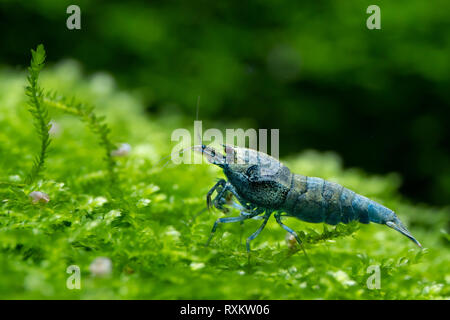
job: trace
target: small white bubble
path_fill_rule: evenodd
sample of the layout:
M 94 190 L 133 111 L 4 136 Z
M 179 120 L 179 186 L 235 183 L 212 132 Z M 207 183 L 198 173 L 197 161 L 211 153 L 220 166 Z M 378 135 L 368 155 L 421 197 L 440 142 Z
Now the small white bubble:
M 9 175 L 9 180 L 14 182 L 18 182 L 21 181 L 21 177 L 18 175 L 11 175 L 10 177 Z
M 132 149 L 131 145 L 127 143 L 122 143 L 119 147 L 118 149 L 112 151 L 111 154 L 112 156 L 117 157 L 124 157 L 128 156 Z
M 352 286 L 356 284 L 357 283 L 353 280 L 351 280 L 347 273 L 341 270 L 339 270 L 336 272 L 329 271 L 328 274 L 332 275 L 337 281 L 346 286 Z
M 110 259 L 106 257 L 98 257 L 90 264 L 89 269 L 92 275 L 98 277 L 104 277 L 110 275 L 112 272 L 112 263 Z
M 137 204 L 137 207 L 141 208 L 144 207 L 148 206 L 151 202 L 151 200 L 149 199 L 143 198 L 145 199 L 140 199 Z
M 294 266 L 293 266 L 288 269 L 289 273 L 296 273 L 298 271 L 296 267 Z
M 200 262 L 201 263 L 197 262 L 192 262 L 190 265 L 191 269 L 193 270 L 197 270 L 201 269 L 205 267 L 205 264 Z
M 101 72 L 97 72 L 99 73 L 94 74 L 91 79 L 91 87 L 94 92 L 101 94 L 105 94 L 109 93 L 113 90 L 115 86 L 115 82 L 113 77 L 107 73 Z
M 88 200 L 90 201 L 88 202 L 91 203 L 95 206 L 93 207 L 98 207 L 102 206 L 109 201 L 104 197 L 97 197 L 93 199 Z
M 225 239 L 233 235 L 229 232 L 227 231 L 225 231 L 222 236 L 223 239 Z
M 104 217 L 104 219 L 107 224 L 110 224 L 116 218 L 120 217 L 121 215 L 121 211 L 119 210 L 110 210 Z
M 167 235 L 171 237 L 176 240 L 180 238 L 181 233 L 172 226 L 170 226 L 167 228 L 167 232 L 166 230 L 165 235 Z

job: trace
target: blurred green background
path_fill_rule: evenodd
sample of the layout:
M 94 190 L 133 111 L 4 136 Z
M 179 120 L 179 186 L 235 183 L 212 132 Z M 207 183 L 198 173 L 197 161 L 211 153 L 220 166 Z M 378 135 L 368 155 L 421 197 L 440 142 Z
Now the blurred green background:
M 448 3 L 416 1 L 317 1 L 307 4 L 270 1 L 225 2 L 47 1 L 0 1 L 0 298 L 13 299 L 360 299 L 450 299 L 450 232 L 450 171 L 447 124 L 449 101 L 449 46 Z M 360 225 L 357 231 L 287 219 L 286 223 L 303 237 L 311 264 L 286 237 L 286 233 L 272 218 L 260 236 L 252 242 L 251 256 L 245 252 L 245 238 L 256 230 L 260 222 L 250 220 L 243 225 L 229 224 L 220 226 L 209 248 L 204 246 L 214 221 L 224 214 L 216 209 L 206 214 L 205 194 L 223 173 L 213 165 L 163 165 L 162 158 L 171 152 L 170 132 L 179 127 L 192 128 L 199 96 L 202 127 L 233 128 L 280 128 L 281 158 L 294 172 L 337 182 L 394 210 L 427 250 L 420 251 L 412 242 L 389 228 L 374 224 Z M 52 122 L 51 145 L 42 179 L 18 189 L 10 185 L 24 180 L 40 145 L 26 102 L 25 88 L 31 49 L 43 42 L 49 59 L 38 81 L 43 89 L 96 106 L 96 115 L 106 117 L 112 144 L 128 143 L 132 148 L 126 155 L 114 157 L 112 170 L 105 164 L 105 144 L 76 117 L 61 111 L 69 107 L 48 106 Z M 371 3 L 381 6 L 381 30 L 366 29 L 366 9 Z M 67 5 L 79 4 L 82 16 L 80 31 L 66 29 Z M 68 265 L 80 266 L 82 290 L 67 290 Z M 380 266 L 381 289 L 372 291 L 367 285 L 367 267 Z M 32 204 L 29 194 L 33 191 L 46 192 L 49 203 Z M 101 272 L 92 268 L 99 256 L 107 259 L 112 267 Z
M 87 73 L 102 70 L 112 73 L 121 87 L 140 97 L 149 112 L 157 116 L 167 114 L 182 115 L 187 121 L 195 120 L 197 97 L 201 96 L 200 115 L 206 126 L 280 128 L 280 155 L 285 157 L 305 149 L 333 150 L 342 156 L 345 167 L 359 167 L 371 173 L 384 174 L 398 171 L 403 179 L 401 191 L 411 199 L 436 204 L 447 204 L 450 196 L 449 114 L 450 40 L 448 12 L 450 3 L 442 0 L 364 1 L 344 1 L 282 2 L 273 0 L 257 1 L 184 1 L 60 1 L 42 0 L 26 1 L 0 0 L 0 65 L 22 68 L 29 63 L 29 50 L 44 42 L 50 64 L 69 57 L 79 61 Z M 81 30 L 67 30 L 66 25 L 66 7 L 75 3 L 81 7 Z M 381 7 L 381 30 L 367 30 L 366 25 L 366 9 L 372 3 Z

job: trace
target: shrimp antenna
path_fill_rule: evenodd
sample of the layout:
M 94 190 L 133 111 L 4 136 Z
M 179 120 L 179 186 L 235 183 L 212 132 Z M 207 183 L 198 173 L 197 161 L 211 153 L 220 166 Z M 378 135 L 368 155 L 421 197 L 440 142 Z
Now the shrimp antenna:
M 199 110 L 200 98 L 200 94 L 197 99 L 197 104 L 196 115 L 196 119 L 198 122 Z
M 180 155 L 186 151 L 196 149 L 196 151 L 203 153 L 206 153 L 211 156 L 210 152 L 211 152 L 209 148 L 206 148 L 206 146 L 202 144 L 202 138 L 199 132 L 198 133 L 197 137 L 198 139 L 198 144 L 193 146 L 184 148 L 178 151 L 173 152 L 170 154 L 160 159 L 155 165 L 155 167 L 164 160 L 170 157 L 171 158 L 174 154 L 178 153 Z M 197 98 L 196 115 L 196 121 L 198 121 L 199 115 L 200 97 L 201 99 L 200 94 Z M 167 160 L 162 167 L 163 169 L 167 166 L 170 161 L 171 160 Z M 213 159 L 215 156 L 215 152 L 212 156 Z
M 200 98 L 200 94 L 197 99 L 196 116 L 196 121 L 199 121 L 199 114 Z M 197 143 L 201 145 L 202 143 L 202 138 L 199 132 L 196 133 L 198 133 L 197 136 L 198 140 Z

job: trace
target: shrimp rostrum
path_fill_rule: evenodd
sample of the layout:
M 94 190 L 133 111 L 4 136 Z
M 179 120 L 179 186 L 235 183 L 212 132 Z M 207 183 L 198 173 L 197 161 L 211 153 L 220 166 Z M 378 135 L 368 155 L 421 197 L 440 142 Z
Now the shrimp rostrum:
M 255 150 L 225 145 L 223 154 L 208 146 L 199 145 L 192 148 L 206 156 L 209 162 L 222 168 L 227 179 L 220 179 L 207 194 L 207 205 L 209 209 L 212 205 L 223 210 L 223 205 L 230 202 L 229 195 L 232 194 L 238 200 L 231 205 L 240 210 L 240 215 L 236 217 L 228 217 L 220 218 L 215 222 L 208 240 L 208 245 L 216 230 L 218 225 L 222 223 L 241 222 L 248 219 L 263 219 L 262 225 L 247 239 L 246 246 L 250 252 L 250 242 L 257 237 L 264 228 L 269 218 L 273 214 L 278 224 L 295 238 L 300 245 L 303 245 L 296 232 L 284 224 L 281 219 L 282 216 L 294 217 L 307 222 L 314 223 L 323 222 L 332 225 L 354 221 L 366 224 L 372 222 L 385 225 L 396 230 L 411 240 L 422 249 L 421 244 L 415 239 L 393 211 L 378 203 L 354 192 L 338 184 L 315 177 L 309 177 L 293 173 L 284 165 L 276 159 L 266 154 Z M 217 195 L 212 199 L 215 191 Z

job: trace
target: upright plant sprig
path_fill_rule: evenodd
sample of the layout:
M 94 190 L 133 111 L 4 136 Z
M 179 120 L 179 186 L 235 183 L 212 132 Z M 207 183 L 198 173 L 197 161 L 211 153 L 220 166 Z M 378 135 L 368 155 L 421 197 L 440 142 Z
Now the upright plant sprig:
M 51 126 L 47 109 L 43 102 L 43 91 L 38 85 L 38 79 L 40 72 L 44 67 L 46 55 L 44 47 L 41 43 L 36 50 L 31 50 L 32 55 L 30 68 L 28 68 L 29 74 L 27 78 L 28 82 L 28 86 L 26 88 L 26 94 L 29 98 L 28 102 L 29 108 L 28 108 L 34 120 L 34 125 L 41 142 L 40 151 L 38 155 L 35 158 L 32 168 L 25 181 L 28 184 L 32 184 L 41 174 L 44 168 L 49 146 L 51 141 L 49 133 L 49 130 Z
M 103 147 L 104 153 L 104 161 L 107 163 L 108 171 L 111 182 L 115 182 L 117 179 L 114 170 L 116 164 L 112 156 L 112 153 L 115 147 L 111 140 L 110 135 L 111 131 L 105 121 L 105 116 L 97 116 L 95 113 L 95 109 L 93 106 L 78 102 L 73 99 L 68 99 L 64 97 L 58 96 L 53 92 L 48 92 L 43 98 L 43 102 L 48 106 L 78 117 L 83 121 L 98 138 L 100 146 Z
M 103 116 L 97 116 L 94 112 L 94 107 L 89 105 L 85 105 L 80 103 L 75 105 L 75 106 L 82 116 L 84 122 L 90 127 L 91 131 L 95 133 L 99 138 L 99 144 L 103 147 L 104 151 L 104 159 L 107 164 L 108 168 L 109 176 L 112 183 L 117 179 L 114 172 L 115 162 L 112 156 L 112 152 L 114 149 L 114 145 L 111 141 L 110 136 L 111 131 L 105 121 L 106 118 Z

